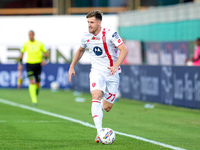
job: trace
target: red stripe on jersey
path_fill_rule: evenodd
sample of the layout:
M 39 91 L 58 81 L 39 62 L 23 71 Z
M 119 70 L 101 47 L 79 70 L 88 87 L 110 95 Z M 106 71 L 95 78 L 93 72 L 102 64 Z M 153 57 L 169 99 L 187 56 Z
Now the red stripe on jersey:
M 105 51 L 110 62 L 110 67 L 114 66 L 113 65 L 113 60 L 110 54 L 109 53 L 106 41 L 105 32 L 106 34 L 105 29 L 105 27 L 102 32 L 103 36 L 102 35 L 103 44 Z
M 94 102 L 101 103 L 101 101 L 91 101 Z

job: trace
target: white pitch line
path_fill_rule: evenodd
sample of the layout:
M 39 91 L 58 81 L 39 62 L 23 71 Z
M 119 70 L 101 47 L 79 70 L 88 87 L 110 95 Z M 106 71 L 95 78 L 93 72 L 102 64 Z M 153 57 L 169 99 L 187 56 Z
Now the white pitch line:
M 64 122 L 66 121 L 54 121 L 42 120 L 30 121 L 26 120 L 18 121 L 12 121 L 4 120 L 0 120 L 0 123 L 5 123 L 10 122 L 14 123 L 12 122 L 17 123 L 51 123 L 49 122 L 53 123 L 57 123 Z
M 55 118 L 60 118 L 66 120 L 80 124 L 88 127 L 95 128 L 95 126 L 89 123 L 69 117 L 53 113 L 47 111 L 32 107 L 26 105 L 20 104 L 10 101 L 3 99 L 0 98 L 0 103 L 1 103 L 17 107 L 24 109 L 29 110 L 43 114 L 50 116 L 57 117 Z M 158 145 L 175 150 L 187 150 L 182 148 L 181 148 L 159 142 L 151 140 L 141 137 L 134 135 L 128 134 L 121 132 L 115 131 L 115 133 L 121 135 L 135 139 L 143 141 L 157 145 Z

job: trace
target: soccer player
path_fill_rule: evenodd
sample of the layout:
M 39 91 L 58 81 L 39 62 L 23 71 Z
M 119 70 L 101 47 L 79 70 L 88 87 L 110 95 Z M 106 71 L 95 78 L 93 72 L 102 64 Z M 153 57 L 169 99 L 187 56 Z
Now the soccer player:
M 92 66 L 90 74 L 90 90 L 92 97 L 92 104 L 91 111 L 94 122 L 97 129 L 97 135 L 94 142 L 99 142 L 98 136 L 98 132 L 102 129 L 102 125 L 103 111 L 104 110 L 108 112 L 110 111 L 113 105 L 118 88 L 119 84 L 119 74 L 121 70 L 120 67 L 127 54 L 127 49 L 123 42 L 118 33 L 112 30 L 102 27 L 101 28 L 102 14 L 100 11 L 93 11 L 88 13 L 86 17 L 88 22 L 89 32 L 86 32 L 82 38 L 80 47 L 77 52 L 70 66 L 69 71 L 69 82 L 71 82 L 71 78 L 72 74 L 75 78 L 75 72 L 74 68 L 77 63 L 80 59 L 84 53 L 86 46 L 89 50 L 90 56 Z M 120 50 L 120 54 L 118 54 L 118 50 Z
M 29 84 L 29 91 L 30 95 L 33 105 L 37 105 L 38 101 L 37 102 L 37 97 L 39 90 L 40 86 L 40 82 L 41 66 L 46 65 L 46 62 L 49 54 L 45 48 L 43 43 L 39 41 L 34 39 L 34 35 L 35 35 L 34 31 L 29 31 L 29 41 L 24 44 L 22 49 L 21 50 L 20 63 L 19 61 L 18 71 L 22 71 L 23 68 L 22 61 L 24 54 L 24 52 L 27 52 L 26 68 L 30 83 Z M 44 52 L 44 56 L 45 60 L 43 60 L 43 54 Z

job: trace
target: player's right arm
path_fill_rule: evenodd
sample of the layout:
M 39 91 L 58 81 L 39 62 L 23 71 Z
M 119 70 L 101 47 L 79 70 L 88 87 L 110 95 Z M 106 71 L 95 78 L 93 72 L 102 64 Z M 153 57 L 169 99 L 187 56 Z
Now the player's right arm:
M 26 50 L 26 43 L 25 43 L 22 48 L 21 50 L 21 54 L 19 60 L 18 71 L 22 71 L 23 69 L 22 61 L 23 59 L 24 53 Z
M 75 76 L 75 72 L 74 68 L 75 66 L 83 55 L 85 51 L 85 48 L 84 48 L 80 46 L 80 47 L 77 52 L 70 66 L 68 74 L 68 81 L 71 82 L 71 80 L 72 74 L 74 78 Z
M 23 53 L 21 53 L 19 62 L 18 67 L 18 71 L 22 71 L 23 67 L 22 63 L 23 57 Z

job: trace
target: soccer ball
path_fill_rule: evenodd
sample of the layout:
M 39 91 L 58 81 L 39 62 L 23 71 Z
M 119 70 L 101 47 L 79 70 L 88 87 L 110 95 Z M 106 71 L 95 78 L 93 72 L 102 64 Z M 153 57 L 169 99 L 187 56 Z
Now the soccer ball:
M 51 91 L 55 92 L 56 91 L 59 89 L 59 83 L 55 81 L 53 81 L 52 83 L 51 81 L 50 88 L 51 86 Z
M 102 128 L 98 134 L 99 142 L 103 144 L 112 144 L 114 142 L 115 138 L 115 133 L 112 129 L 108 128 L 103 128 L 103 130 Z

